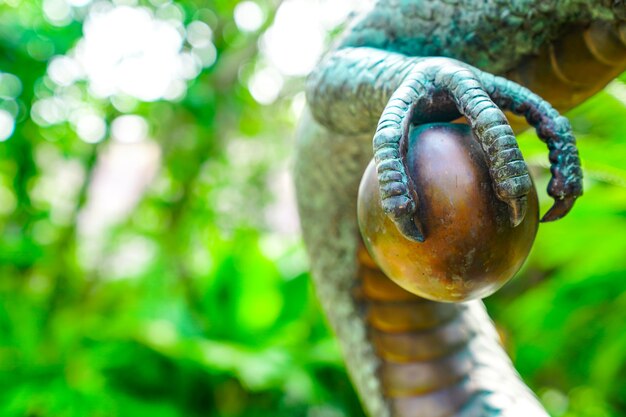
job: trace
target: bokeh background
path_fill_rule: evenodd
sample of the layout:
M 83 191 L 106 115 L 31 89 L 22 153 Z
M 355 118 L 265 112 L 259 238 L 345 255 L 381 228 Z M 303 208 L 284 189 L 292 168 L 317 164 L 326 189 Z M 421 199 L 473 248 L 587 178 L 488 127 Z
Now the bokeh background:
M 294 125 L 304 104 L 303 80 L 356 1 L 342 0 L 182 0 L 0 0 L 0 415 L 33 417 L 64 416 L 285 416 L 334 417 L 363 415 L 345 372 L 337 346 L 322 317 L 309 280 L 307 261 L 299 234 L 290 175 Z M 520 372 L 555 417 L 626 417 L 626 85 L 617 80 L 596 97 L 569 114 L 578 137 L 586 175 L 585 194 L 567 219 L 542 226 L 529 262 L 515 280 L 486 302 Z M 540 189 L 545 189 L 548 174 L 546 150 L 533 134 L 525 133 L 519 140 Z M 549 200 L 541 193 L 544 211 Z

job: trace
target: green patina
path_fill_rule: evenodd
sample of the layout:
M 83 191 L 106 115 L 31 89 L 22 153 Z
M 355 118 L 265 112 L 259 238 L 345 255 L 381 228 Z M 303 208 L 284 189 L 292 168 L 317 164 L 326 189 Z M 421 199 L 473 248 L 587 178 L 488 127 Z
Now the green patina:
M 312 262 L 313 275 L 322 304 L 342 344 L 349 370 L 369 414 L 377 417 L 400 416 L 385 397 L 377 371 L 379 360 L 367 336 L 367 327 L 350 292 L 357 273 L 356 251 L 358 243 L 355 209 L 358 185 L 364 168 L 372 157 L 376 158 L 384 209 L 404 234 L 412 240 L 423 240 L 419 219 L 415 218 L 417 195 L 407 178 L 403 162 L 403 142 L 409 123 L 453 120 L 462 115 L 467 118 L 487 155 L 494 187 L 499 198 L 509 204 L 512 222 L 517 224 L 524 215 L 526 194 L 530 187 L 530 177 L 502 109 L 525 117 L 549 147 L 553 177 L 547 191 L 557 202 L 543 219 L 554 220 L 566 214 L 582 191 L 582 175 L 574 139 L 568 121 L 542 99 L 525 88 L 493 74 L 504 74 L 573 25 L 601 21 L 616 22 L 623 16 L 626 5 L 618 1 L 554 0 L 389 0 L 368 5 L 349 22 L 343 35 L 310 76 L 307 85 L 308 110 L 299 129 L 295 173 L 304 236 Z M 481 303 L 476 301 L 452 306 L 470 323 L 479 323 L 474 339 L 491 349 L 486 355 L 467 345 L 467 353 L 473 365 L 467 376 L 474 382 L 472 399 L 455 416 L 547 416 L 531 392 L 524 386 L 503 351 Z M 439 415 L 436 410 L 416 410 L 414 416 Z M 500 375 L 498 382 L 483 376 L 491 371 Z

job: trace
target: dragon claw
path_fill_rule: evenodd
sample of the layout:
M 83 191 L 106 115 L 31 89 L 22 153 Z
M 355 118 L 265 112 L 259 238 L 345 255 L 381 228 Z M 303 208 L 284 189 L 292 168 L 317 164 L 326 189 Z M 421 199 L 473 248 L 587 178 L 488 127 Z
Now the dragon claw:
M 508 204 L 510 224 L 515 228 L 524 220 L 528 207 L 527 194 L 532 188 L 532 182 L 512 129 L 503 111 L 508 110 L 525 117 L 528 123 L 536 128 L 540 138 L 549 145 L 552 177 L 549 194 L 558 196 L 554 205 L 542 218 L 542 222 L 557 220 L 567 214 L 582 191 L 580 161 L 569 122 L 541 98 L 527 89 L 506 79 L 481 72 L 457 61 L 445 59 L 422 63 L 413 70 L 391 96 L 380 118 L 373 141 L 373 145 L 381 194 L 385 211 L 405 238 L 417 242 L 423 242 L 425 237 L 415 209 L 417 200 L 404 165 L 408 133 L 411 123 L 452 120 L 461 115 L 465 116 L 483 150 L 497 197 Z M 437 106 L 432 106 L 435 97 L 438 101 Z
M 577 196 L 571 196 L 559 199 L 556 199 L 553 205 L 545 214 L 542 218 L 540 222 L 548 222 L 557 220 L 565 216 L 572 208 L 576 200 Z

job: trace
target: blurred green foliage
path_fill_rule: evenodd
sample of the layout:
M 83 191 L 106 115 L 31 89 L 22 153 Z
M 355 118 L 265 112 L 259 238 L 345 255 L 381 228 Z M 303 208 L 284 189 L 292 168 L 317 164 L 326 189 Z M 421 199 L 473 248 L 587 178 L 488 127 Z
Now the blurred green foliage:
M 321 315 L 308 278 L 306 258 L 297 233 L 287 177 L 295 118 L 302 101 L 302 76 L 288 76 L 273 69 L 260 40 L 272 23 L 279 1 L 261 0 L 248 7 L 248 21 L 234 22 L 235 1 L 170 1 L 0 0 L 0 262 L 0 416 L 356 416 L 363 415 L 333 340 Z M 626 86 L 618 82 L 570 114 L 578 137 L 586 174 L 586 194 L 566 220 L 542 226 L 531 258 L 518 278 L 486 302 L 520 371 L 554 416 L 579 417 L 626 416 L 626 124 Z M 126 73 L 137 57 L 129 52 L 116 57 L 114 51 L 139 41 L 124 37 L 110 50 L 84 41 L 96 28 L 94 16 L 122 9 L 139 24 L 167 23 L 180 66 L 159 94 L 140 88 L 160 79 L 150 70 L 109 91 L 97 83 L 121 67 Z M 546 151 L 530 132 L 520 138 L 540 190 L 547 184 Z M 101 73 L 88 64 L 101 58 L 112 66 Z M 109 38 L 121 37 L 120 26 L 107 27 Z

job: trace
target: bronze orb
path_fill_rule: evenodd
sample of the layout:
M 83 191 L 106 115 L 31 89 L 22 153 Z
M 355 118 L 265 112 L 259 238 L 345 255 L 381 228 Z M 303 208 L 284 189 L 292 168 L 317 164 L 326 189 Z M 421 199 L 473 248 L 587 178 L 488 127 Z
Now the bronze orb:
M 418 194 L 418 214 L 426 239 L 422 244 L 405 239 L 382 210 L 375 164 L 371 161 L 364 174 L 359 188 L 358 209 L 359 226 L 366 246 L 373 258 L 386 275 L 403 288 L 415 294 L 435 301 L 458 302 L 485 297 L 493 293 L 513 277 L 527 258 L 537 232 L 539 217 L 537 194 L 534 186 L 528 197 L 528 207 L 524 220 L 515 228 L 510 223 L 508 205 L 496 197 L 481 147 L 468 125 L 462 124 L 439 123 L 411 127 L 407 143 L 406 166 Z

